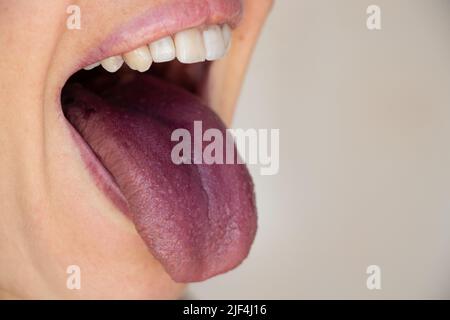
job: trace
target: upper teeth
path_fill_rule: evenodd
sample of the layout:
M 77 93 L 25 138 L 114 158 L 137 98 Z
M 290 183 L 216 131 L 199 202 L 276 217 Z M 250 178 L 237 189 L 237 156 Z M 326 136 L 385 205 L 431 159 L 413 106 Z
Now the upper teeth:
M 84 70 L 90 70 L 100 65 L 109 72 L 115 72 L 120 69 L 124 62 L 132 69 L 141 72 L 147 71 L 153 63 L 172 61 L 176 58 L 182 63 L 193 63 L 202 62 L 206 60 L 213 61 L 222 58 L 226 53 L 231 43 L 231 28 L 226 24 L 221 27 L 217 25 L 209 26 L 203 29 L 194 28 L 178 32 L 173 38 L 169 36 L 163 38 L 124 54 L 107 58 L 101 61 L 85 67 Z

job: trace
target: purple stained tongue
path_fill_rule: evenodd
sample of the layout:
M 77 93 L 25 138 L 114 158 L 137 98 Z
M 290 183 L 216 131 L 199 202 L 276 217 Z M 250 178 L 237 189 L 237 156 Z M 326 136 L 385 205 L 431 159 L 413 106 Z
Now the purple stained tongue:
M 245 165 L 235 164 L 197 164 L 174 165 L 171 158 L 172 149 L 178 142 L 171 142 L 172 131 L 185 127 L 194 137 L 193 126 L 195 121 L 202 121 L 203 130 L 210 128 L 219 129 L 225 138 L 225 127 L 216 114 L 202 104 L 197 97 L 180 88 L 146 75 L 138 75 L 126 83 L 113 86 L 99 93 L 76 85 L 64 90 L 65 100 L 71 100 L 70 104 L 64 106 L 66 116 L 112 175 L 127 201 L 137 230 L 152 253 L 175 281 L 188 282 L 200 281 L 236 267 L 247 256 L 256 232 L 256 212 L 252 180 Z

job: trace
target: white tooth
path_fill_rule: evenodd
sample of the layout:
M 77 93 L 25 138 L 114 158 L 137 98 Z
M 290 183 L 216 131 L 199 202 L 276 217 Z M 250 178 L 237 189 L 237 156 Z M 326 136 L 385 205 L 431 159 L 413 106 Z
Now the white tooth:
M 197 28 L 194 28 L 179 32 L 175 36 L 175 40 L 176 52 L 178 60 L 183 63 L 192 63 L 203 62 L 206 58 L 206 54 L 202 34 Z
M 227 52 L 231 46 L 232 38 L 232 30 L 228 24 L 225 24 L 222 28 L 222 32 L 224 40 L 225 47 Z
M 211 61 L 216 60 L 222 58 L 225 54 L 226 49 L 223 35 L 222 30 L 219 26 L 215 25 L 214 26 L 210 26 L 206 28 L 203 32 L 203 37 L 206 53 L 206 60 Z
M 153 61 L 150 52 L 149 48 L 147 46 L 143 46 L 134 50 L 123 55 L 124 59 L 127 64 L 131 69 L 136 70 L 140 72 L 144 72 L 148 70 L 150 67 Z
M 124 61 L 121 56 L 115 56 L 104 59 L 101 63 L 102 67 L 106 70 L 112 73 L 113 73 L 120 69 L 124 62 Z
M 176 55 L 175 46 L 173 39 L 169 36 L 164 38 L 163 38 L 152 43 L 149 46 L 154 62 L 158 62 L 157 63 L 170 61 L 175 59 Z
M 85 67 L 84 66 L 84 70 L 91 70 L 95 68 L 100 65 L 100 62 L 98 62 L 93 64 L 92 64 Z

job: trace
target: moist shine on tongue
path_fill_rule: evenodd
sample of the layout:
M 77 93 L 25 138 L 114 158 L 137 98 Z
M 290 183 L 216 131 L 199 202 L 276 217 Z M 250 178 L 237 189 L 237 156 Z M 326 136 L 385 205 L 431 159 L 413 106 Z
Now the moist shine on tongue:
M 202 121 L 203 130 L 217 128 L 226 136 L 225 126 L 214 112 L 203 105 L 197 97 L 181 88 L 141 73 L 126 83 L 113 86 L 105 90 L 75 86 L 64 89 L 63 95 L 72 101 L 64 107 L 66 116 L 113 177 L 127 201 L 132 220 L 138 232 L 155 258 L 159 260 L 171 277 L 177 282 L 191 282 L 200 281 L 229 270 L 240 264 L 248 254 L 256 232 L 256 210 L 252 180 L 245 165 L 239 164 L 188 164 L 177 165 L 172 162 L 171 151 L 177 142 L 171 142 L 171 134 L 176 129 L 185 128 L 193 135 L 194 121 Z

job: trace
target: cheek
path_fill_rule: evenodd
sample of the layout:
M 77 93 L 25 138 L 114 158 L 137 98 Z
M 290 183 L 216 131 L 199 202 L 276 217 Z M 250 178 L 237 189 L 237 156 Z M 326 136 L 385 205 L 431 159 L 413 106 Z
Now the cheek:
M 273 2 L 268 0 L 247 0 L 243 1 L 244 9 L 244 14 L 241 23 L 233 32 L 232 45 L 225 59 L 214 62 L 211 68 L 207 99 L 209 100 L 210 105 L 227 125 L 231 123 L 244 76 L 255 45 Z

